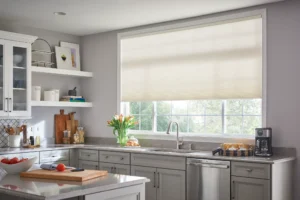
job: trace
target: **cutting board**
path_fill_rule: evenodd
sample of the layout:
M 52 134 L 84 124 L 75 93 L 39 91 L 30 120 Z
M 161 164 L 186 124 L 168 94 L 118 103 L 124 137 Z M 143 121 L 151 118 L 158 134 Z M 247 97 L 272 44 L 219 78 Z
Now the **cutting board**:
M 71 144 L 75 143 L 74 142 L 73 137 L 76 132 L 78 125 L 78 120 L 74 120 L 74 116 L 75 112 L 71 112 L 73 113 L 69 113 L 69 120 L 66 121 L 66 127 L 69 132 L 70 130 L 71 136 Z
M 59 172 L 55 170 L 49 171 L 51 170 L 47 170 L 39 169 L 40 170 L 36 170 L 25 172 L 20 173 L 20 177 L 29 178 L 46 179 L 57 180 L 70 181 L 81 182 L 92 179 L 97 178 L 102 176 L 106 176 L 108 173 L 107 171 L 93 170 L 86 170 L 79 172 L 71 172 L 71 170 L 66 170 L 63 172 Z
M 64 112 L 63 108 L 61 111 L 60 109 L 60 114 L 56 114 L 54 117 L 55 119 L 55 140 L 56 144 L 62 144 L 63 142 L 63 138 L 64 136 L 63 131 L 66 130 L 66 121 L 69 120 L 69 115 L 65 115 Z

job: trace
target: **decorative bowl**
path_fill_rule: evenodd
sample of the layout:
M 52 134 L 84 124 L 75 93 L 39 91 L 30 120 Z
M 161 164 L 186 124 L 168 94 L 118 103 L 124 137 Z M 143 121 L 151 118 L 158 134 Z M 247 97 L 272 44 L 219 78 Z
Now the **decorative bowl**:
M 20 64 L 23 60 L 23 55 L 16 54 L 14 55 L 13 56 L 13 64 L 16 65 Z
M 1 163 L 0 161 L 0 168 L 1 168 L 7 172 L 9 174 L 16 174 L 27 171 L 32 167 L 35 162 L 37 158 L 38 157 L 32 157 L 34 158 L 30 158 L 27 160 L 19 163 L 13 164 L 9 164 Z

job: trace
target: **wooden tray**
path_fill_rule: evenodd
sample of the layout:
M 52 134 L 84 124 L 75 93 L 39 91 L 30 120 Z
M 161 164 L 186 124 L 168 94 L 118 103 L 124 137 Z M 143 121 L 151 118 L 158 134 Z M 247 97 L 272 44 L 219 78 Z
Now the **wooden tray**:
M 20 173 L 20 177 L 28 178 L 47 179 L 55 180 L 70 181 L 81 182 L 92 179 L 107 175 L 108 173 L 107 171 L 93 170 L 86 170 L 79 172 L 71 172 L 71 170 L 66 170 L 63 172 L 59 172 L 55 170 L 49 171 L 51 170 L 46 170 L 40 169 L 38 170 L 34 170 Z

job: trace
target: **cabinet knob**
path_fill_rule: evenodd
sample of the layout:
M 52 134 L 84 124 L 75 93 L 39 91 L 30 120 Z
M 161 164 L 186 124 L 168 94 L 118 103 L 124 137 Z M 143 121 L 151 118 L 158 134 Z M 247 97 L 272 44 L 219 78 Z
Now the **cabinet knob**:
M 122 157 L 121 160 L 124 160 L 124 157 Z
M 247 172 L 252 172 L 254 170 L 252 169 L 246 169 Z
M 110 157 L 108 156 L 104 157 L 107 159 Z
M 87 156 L 89 157 L 91 155 L 88 154 Z

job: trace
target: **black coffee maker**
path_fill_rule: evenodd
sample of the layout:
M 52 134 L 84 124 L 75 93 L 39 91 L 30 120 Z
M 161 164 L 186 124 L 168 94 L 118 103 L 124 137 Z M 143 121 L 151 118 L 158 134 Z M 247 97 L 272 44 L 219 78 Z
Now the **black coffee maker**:
M 257 156 L 265 157 L 269 157 L 273 155 L 272 150 L 272 129 L 270 128 L 256 128 L 255 131 L 255 148 L 254 155 Z

